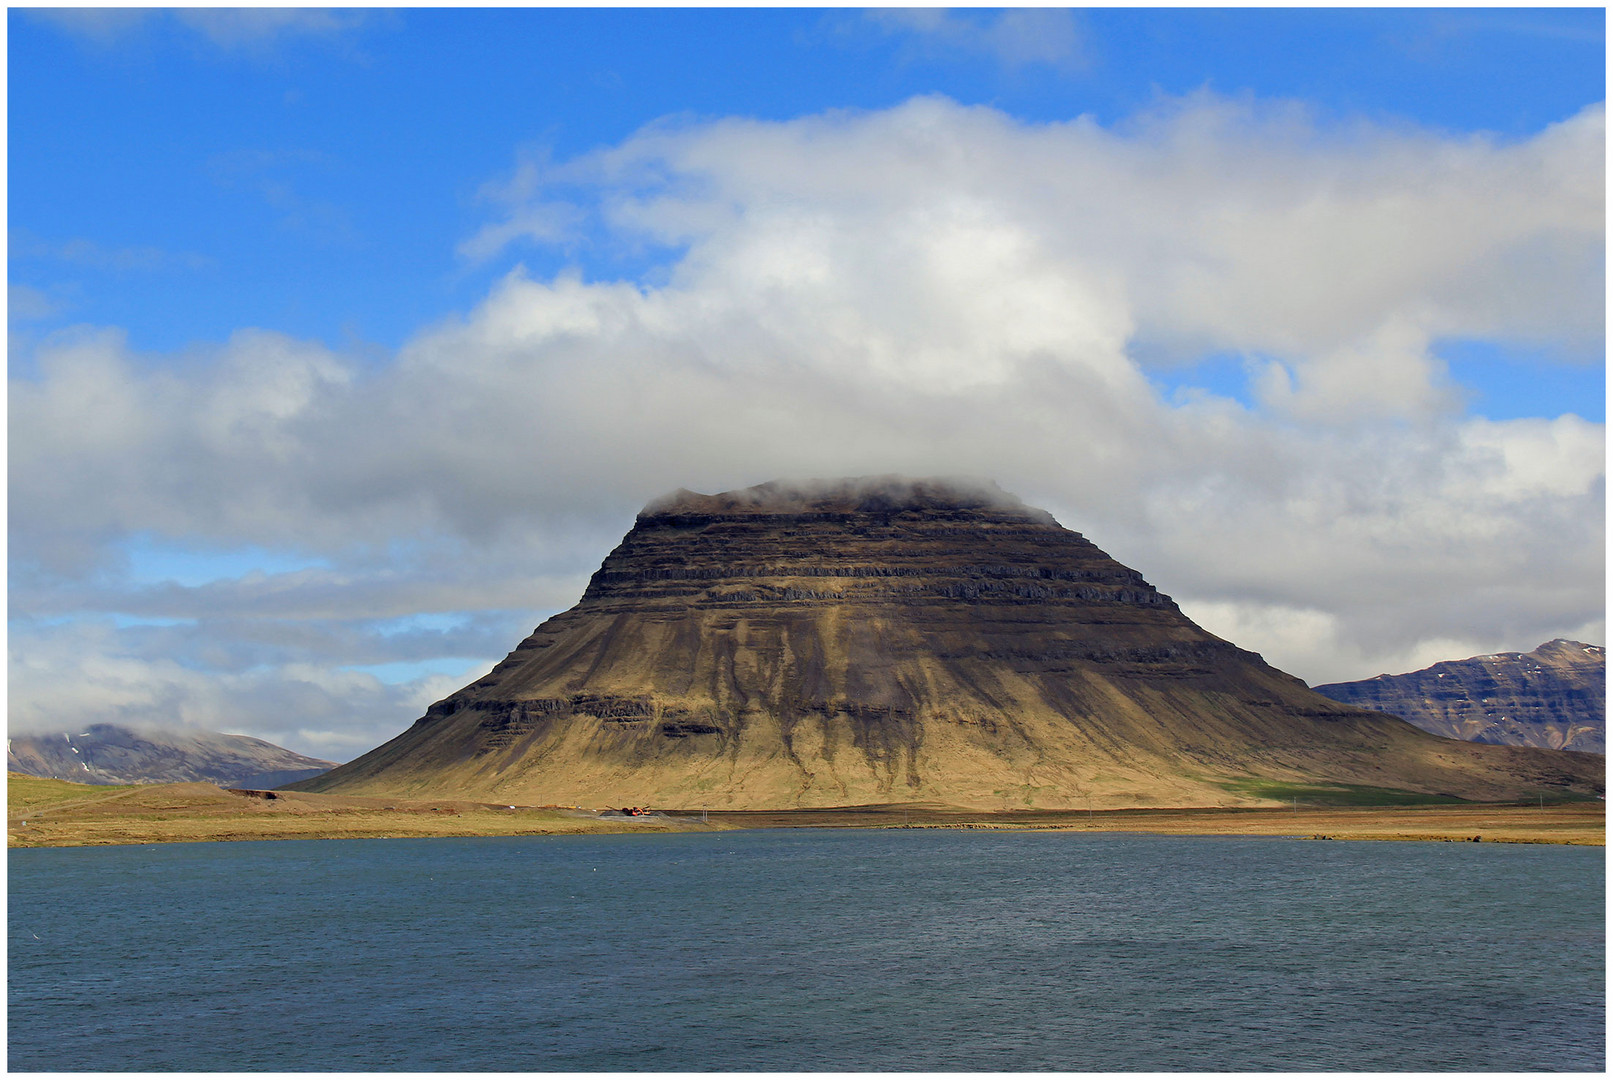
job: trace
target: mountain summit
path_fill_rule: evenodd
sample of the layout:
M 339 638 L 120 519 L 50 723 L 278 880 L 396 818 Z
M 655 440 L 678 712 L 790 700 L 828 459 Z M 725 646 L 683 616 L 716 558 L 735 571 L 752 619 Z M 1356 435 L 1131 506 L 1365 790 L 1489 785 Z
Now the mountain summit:
M 451 793 L 523 803 L 758 808 L 925 802 L 980 808 L 1240 805 L 1268 783 L 1341 783 L 1479 798 L 1531 798 L 1542 790 L 1600 791 L 1602 760 L 1583 755 L 1462 743 L 1434 737 L 1396 719 L 1334 702 L 1186 619 L 1170 597 L 1047 514 L 986 483 L 882 477 L 802 484 L 775 483 L 710 496 L 683 490 L 650 504 L 597 571 L 577 606 L 544 622 L 487 676 L 432 706 L 410 729 L 379 748 L 297 788 L 375 794 Z

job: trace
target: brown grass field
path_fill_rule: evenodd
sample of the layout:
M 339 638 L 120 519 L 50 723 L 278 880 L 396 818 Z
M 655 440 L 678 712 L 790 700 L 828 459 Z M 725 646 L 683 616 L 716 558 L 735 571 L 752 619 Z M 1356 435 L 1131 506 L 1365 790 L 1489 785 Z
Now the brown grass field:
M 1602 802 L 1531 806 L 1480 804 L 1404 807 L 1350 807 L 1156 809 L 1098 811 L 1040 810 L 982 812 L 931 807 L 872 807 L 818 810 L 710 812 L 711 823 L 744 828 L 765 828 L 813 826 L 1063 830 L 1153 833 L 1158 834 L 1293 837 L 1322 840 L 1464 841 L 1605 845 L 1605 814 Z
M 931 805 L 899 805 L 775 811 L 712 811 L 704 822 L 700 810 L 662 810 L 647 817 L 600 816 L 599 809 L 503 806 L 462 800 L 410 800 L 282 792 L 237 793 L 202 783 L 95 787 L 10 773 L 7 781 L 8 847 L 26 847 L 286 839 L 502 836 L 806 827 L 1023 829 L 1292 837 L 1307 839 L 1487 842 L 1605 845 L 1605 810 L 1601 801 L 1538 806 L 1471 804 L 1427 806 L 1319 807 L 1081 811 L 975 811 Z

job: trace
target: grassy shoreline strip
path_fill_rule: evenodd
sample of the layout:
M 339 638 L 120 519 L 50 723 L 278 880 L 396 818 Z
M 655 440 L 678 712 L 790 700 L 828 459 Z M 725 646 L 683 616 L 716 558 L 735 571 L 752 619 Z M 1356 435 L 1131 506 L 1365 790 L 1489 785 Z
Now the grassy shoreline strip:
M 101 787 L 13 775 L 8 778 L 8 848 L 285 839 L 357 839 L 555 835 L 814 827 L 849 828 L 935 828 L 1283 837 L 1311 840 L 1362 840 L 1605 845 L 1605 807 L 1601 802 L 1533 805 L 1457 804 L 1394 806 L 1269 807 L 1097 810 L 973 810 L 927 805 L 893 805 L 790 810 L 669 810 L 642 817 L 566 807 L 514 807 L 452 799 L 427 800 L 225 791 L 207 783 Z

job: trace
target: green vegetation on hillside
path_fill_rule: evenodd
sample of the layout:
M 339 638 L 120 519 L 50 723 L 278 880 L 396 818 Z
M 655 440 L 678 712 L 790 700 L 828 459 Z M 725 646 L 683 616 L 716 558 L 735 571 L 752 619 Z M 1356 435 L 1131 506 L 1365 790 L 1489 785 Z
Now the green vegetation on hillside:
M 1358 785 L 1339 784 L 1329 785 L 1304 784 L 1262 779 L 1251 779 L 1222 783 L 1224 789 L 1241 795 L 1290 803 L 1313 807 L 1354 807 L 1444 805 L 1464 804 L 1469 801 L 1454 796 Z
M 1306 807 L 1375 807 L 1451 805 L 1477 805 L 1472 801 L 1449 795 L 1358 785 L 1339 784 L 1329 785 L 1304 784 L 1262 779 L 1250 779 L 1221 783 L 1224 789 L 1241 795 L 1274 800 Z M 1520 803 L 1536 801 L 1545 805 L 1591 802 L 1598 801 L 1593 797 L 1570 791 L 1540 790 L 1533 800 L 1523 798 Z
M 7 779 L 7 799 L 8 813 L 13 816 L 31 814 L 74 803 L 80 800 L 102 798 L 133 789 L 134 785 L 90 785 L 49 778 L 36 777 L 9 771 Z

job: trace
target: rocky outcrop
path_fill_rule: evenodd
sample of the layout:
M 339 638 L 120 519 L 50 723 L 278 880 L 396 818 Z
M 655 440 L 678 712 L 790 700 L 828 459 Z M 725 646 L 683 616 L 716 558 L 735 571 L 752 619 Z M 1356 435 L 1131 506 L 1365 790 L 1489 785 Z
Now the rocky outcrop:
M 408 732 L 299 789 L 401 795 L 449 792 L 507 802 L 760 808 L 923 801 L 978 808 L 1230 805 L 1248 802 L 1249 780 L 1326 781 L 1491 798 L 1532 797 L 1541 790 L 1599 790 L 1599 759 L 1438 740 L 1398 720 L 1334 702 L 1188 620 L 1169 597 L 1081 536 L 992 486 L 880 478 L 801 486 L 774 484 L 714 496 L 681 491 L 646 508 L 572 609 L 543 623 L 487 676 L 432 706 Z
M 1317 692 L 1335 700 L 1395 715 L 1425 730 L 1451 738 L 1503 745 L 1531 746 L 1605 753 L 1605 649 L 1597 646 L 1557 638 L 1528 653 L 1500 653 L 1438 663 L 1421 671 L 1316 687 Z
M 337 763 L 304 756 L 255 738 L 195 730 L 138 730 L 111 724 L 95 724 L 78 731 L 20 735 L 8 738 L 8 771 L 94 784 L 205 782 L 225 787 L 270 788 L 318 776 Z

